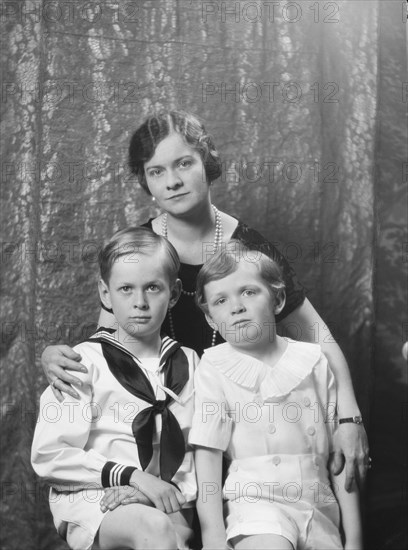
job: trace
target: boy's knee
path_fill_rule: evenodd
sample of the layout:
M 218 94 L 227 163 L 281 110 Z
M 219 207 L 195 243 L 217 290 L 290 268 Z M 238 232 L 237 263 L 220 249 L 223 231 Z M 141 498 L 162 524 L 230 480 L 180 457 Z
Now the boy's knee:
M 169 548 L 173 549 L 176 548 L 176 534 L 174 525 L 168 515 L 156 509 L 150 509 L 150 512 L 143 523 L 143 529 L 145 532 L 147 538 L 150 539 L 151 544 L 158 548 L 165 549 Z
M 157 513 L 151 515 L 150 522 L 150 528 L 158 533 L 173 534 L 175 531 L 174 525 L 169 516 L 163 512 L 157 510 L 153 510 Z

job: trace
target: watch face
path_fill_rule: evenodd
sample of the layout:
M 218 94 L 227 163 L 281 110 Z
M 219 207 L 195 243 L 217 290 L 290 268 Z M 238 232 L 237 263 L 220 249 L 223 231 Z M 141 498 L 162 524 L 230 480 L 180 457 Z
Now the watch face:
M 354 419 L 354 423 L 359 424 L 363 423 L 362 422 L 362 417 L 360 416 L 355 416 Z

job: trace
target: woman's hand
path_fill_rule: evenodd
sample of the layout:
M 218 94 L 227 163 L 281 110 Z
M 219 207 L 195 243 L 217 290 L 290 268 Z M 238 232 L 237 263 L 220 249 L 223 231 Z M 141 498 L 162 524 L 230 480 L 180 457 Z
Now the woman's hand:
M 170 513 L 179 511 L 185 502 L 185 498 L 179 490 L 175 486 L 141 470 L 134 470 L 130 479 L 130 485 L 144 494 L 152 503 L 159 510 L 166 513 Z
M 363 546 L 361 542 L 362 541 L 353 541 L 349 542 L 347 540 L 344 549 L 347 550 L 363 550 Z
M 62 391 L 79 400 L 79 396 L 71 384 L 83 385 L 80 379 L 68 373 L 65 369 L 86 373 L 87 371 L 86 367 L 80 363 L 81 356 L 73 350 L 68 345 L 58 345 L 54 346 L 48 346 L 44 351 L 41 358 L 41 364 L 48 381 L 56 398 L 61 403 L 64 398 Z
M 352 489 L 355 479 L 359 485 L 364 481 L 369 464 L 369 449 L 367 436 L 363 424 L 344 423 L 339 425 L 334 434 L 333 442 L 334 444 L 334 454 L 331 466 L 332 473 L 337 476 L 343 469 L 345 461 L 345 472 L 346 476 L 345 483 L 345 488 L 348 492 Z
M 221 550 L 232 550 L 233 547 L 228 544 L 224 539 L 220 539 L 222 540 L 215 540 L 214 542 L 210 541 L 204 546 L 203 545 L 202 550 L 212 550 L 216 549 Z
M 102 512 L 111 511 L 121 505 L 127 505 L 133 503 L 137 503 L 149 506 L 153 506 L 153 503 L 141 491 L 134 487 L 128 485 L 124 486 L 111 487 L 105 490 L 105 493 L 100 502 L 100 507 Z

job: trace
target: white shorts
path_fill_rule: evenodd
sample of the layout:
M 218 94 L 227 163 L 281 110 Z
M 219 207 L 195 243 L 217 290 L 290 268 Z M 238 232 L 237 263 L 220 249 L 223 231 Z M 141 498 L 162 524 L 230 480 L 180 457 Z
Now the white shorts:
M 264 534 L 272 534 L 281 536 L 287 539 L 296 550 L 342 550 L 343 548 L 338 528 L 329 518 L 317 509 L 273 502 L 255 502 L 249 503 L 240 498 L 240 501 L 227 501 L 224 508 L 226 519 L 227 540 L 231 542 L 234 537 Z

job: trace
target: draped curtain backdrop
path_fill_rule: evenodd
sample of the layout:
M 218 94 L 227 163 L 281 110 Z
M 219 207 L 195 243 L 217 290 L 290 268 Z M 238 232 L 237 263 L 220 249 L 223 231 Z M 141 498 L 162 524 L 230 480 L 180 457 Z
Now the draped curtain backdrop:
M 406 370 L 400 349 L 407 337 L 405 272 L 407 267 L 405 121 L 406 100 L 405 3 L 398 1 L 300 1 L 296 2 L 161 0 L 118 3 L 55 0 L 2 2 L 1 24 L 3 29 L 2 146 L 2 377 L 2 479 L 0 503 L 4 517 L 1 550 L 67 548 L 56 535 L 48 509 L 47 488 L 37 480 L 30 466 L 30 448 L 40 394 L 47 385 L 38 358 L 48 343 L 77 343 L 92 330 L 98 315 L 96 254 L 104 239 L 121 227 L 142 223 L 159 211 L 126 169 L 126 153 L 131 133 L 150 112 L 173 108 L 192 111 L 204 120 L 223 156 L 223 176 L 213 185 L 213 203 L 258 229 L 284 252 L 308 290 L 308 297 L 322 315 L 348 358 L 358 398 L 370 433 L 374 465 L 364 497 L 368 538 L 376 548 L 403 548 L 403 514 L 406 456 Z

